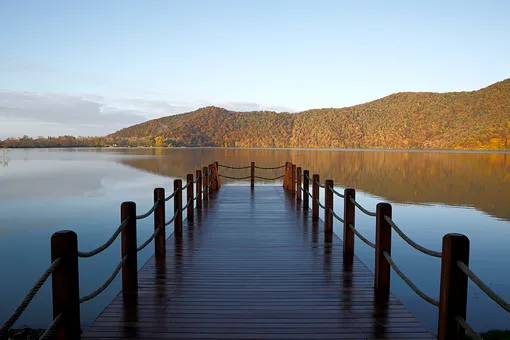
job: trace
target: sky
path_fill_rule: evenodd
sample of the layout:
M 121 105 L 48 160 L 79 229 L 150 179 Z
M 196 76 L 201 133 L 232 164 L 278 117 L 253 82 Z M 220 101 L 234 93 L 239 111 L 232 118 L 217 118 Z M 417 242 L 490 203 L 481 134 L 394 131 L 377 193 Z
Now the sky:
M 510 1 L 504 0 L 402 0 L 330 0 L 256 0 L 211 1 L 133 0 L 33 0 L 29 1 L 3 0 L 0 4 L 0 139 L 14 136 L 103 135 L 136 123 L 212 105 L 243 111 L 253 110 L 300 111 L 313 108 L 352 106 L 401 91 L 424 91 L 439 92 L 476 90 L 510 77 Z

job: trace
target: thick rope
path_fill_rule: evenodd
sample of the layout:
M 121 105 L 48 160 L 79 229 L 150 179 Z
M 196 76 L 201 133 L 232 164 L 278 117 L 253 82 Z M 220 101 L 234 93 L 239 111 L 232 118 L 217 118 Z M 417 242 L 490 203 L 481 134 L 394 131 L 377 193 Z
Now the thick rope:
M 181 212 L 182 211 L 186 210 L 192 201 L 192 199 L 188 199 L 186 204 L 183 208 L 182 206 Z
M 40 340 L 48 340 L 52 338 L 56 329 L 57 326 L 62 316 L 62 313 L 60 313 L 57 317 L 53 319 L 52 323 L 50 325 L 39 339 Z
M 344 195 L 335 190 L 333 187 L 330 187 L 330 189 L 332 192 L 333 193 L 339 197 L 342 198 L 344 198 Z
M 312 194 L 309 192 L 307 192 L 309 196 L 309 197 L 313 199 L 314 198 Z
M 91 251 L 85 252 L 78 251 L 78 256 L 84 258 L 86 258 L 91 257 L 100 253 L 109 247 L 116 239 L 121 232 L 123 228 L 127 225 L 128 219 L 127 217 L 119 226 L 115 232 L 112 235 L 104 244 L 97 248 Z
M 218 176 L 225 178 L 236 180 L 242 180 L 251 178 L 251 176 L 241 177 L 233 177 L 219 174 L 221 175 Z
M 183 190 L 187 189 L 192 182 L 187 182 L 187 184 L 182 187 L 181 190 Z
M 175 211 L 174 215 L 169 221 L 165 223 L 165 227 L 171 224 L 172 223 L 173 223 L 179 212 L 180 211 Z
M 428 296 L 415 286 L 403 273 L 396 265 L 389 254 L 385 251 L 383 251 L 383 254 L 386 259 L 390 265 L 395 271 L 410 288 L 419 296 L 424 300 L 429 303 L 433 305 L 438 307 L 439 305 L 439 301 L 432 298 Z
M 326 209 L 326 207 L 320 203 L 320 201 L 318 197 L 316 198 L 315 198 L 318 204 L 322 209 Z
M 167 197 L 165 198 L 165 202 L 168 201 L 174 197 L 177 192 L 177 188 L 175 191 L 174 189 L 174 192 Z
M 137 248 L 137 252 L 138 252 L 144 249 L 147 245 L 151 243 L 160 231 L 161 229 L 159 226 L 154 232 L 149 238 L 149 239 L 142 244 L 142 245 Z
M 508 312 L 510 312 L 510 304 L 504 300 L 496 293 L 490 288 L 476 275 L 474 273 L 470 268 L 461 261 L 457 261 L 457 264 L 462 271 L 482 290 L 485 294 L 499 305 Z
M 331 212 L 332 214 L 336 219 L 342 223 L 344 223 L 344 220 L 337 215 L 332 208 L 328 209 L 330 210 L 330 214 Z
M 112 273 L 110 277 L 106 280 L 104 284 L 102 285 L 97 289 L 88 295 L 84 296 L 79 299 L 80 304 L 84 302 L 88 301 L 94 298 L 100 294 L 108 287 L 118 274 L 127 259 L 127 255 L 125 255 L 117 266 Z
M 358 231 L 352 224 L 348 224 L 348 226 L 358 238 L 370 247 L 375 249 L 376 247 L 375 243 L 370 242 L 368 239 L 367 239 L 360 233 Z
M 308 174 L 305 174 L 305 176 L 309 181 L 313 182 L 312 178 L 310 178 Z
M 219 167 L 223 167 L 225 168 L 238 170 L 243 169 L 247 169 L 251 168 L 251 166 L 237 167 L 231 166 L 220 164 L 218 164 Z
M 34 297 L 52 273 L 56 270 L 60 263 L 61 259 L 60 257 L 50 265 L 36 282 L 31 288 L 13 313 L 0 329 L 0 339 L 2 339 L 23 313 L 26 309 Z
M 255 168 L 260 169 L 269 170 L 273 170 L 280 169 L 285 167 L 285 165 L 280 165 L 282 166 L 272 167 L 265 167 L 255 166 Z
M 286 175 L 281 175 L 283 176 L 279 176 L 274 178 L 270 178 L 258 176 L 255 176 L 253 177 L 259 179 L 264 180 L 277 180 L 282 178 Z
M 321 188 L 325 188 L 325 185 L 321 184 L 317 181 L 315 181 L 315 185 L 316 184 Z
M 392 219 L 385 215 L 384 218 L 391 226 L 399 236 L 411 246 L 421 252 L 430 256 L 441 258 L 442 257 L 442 253 L 440 252 L 431 250 L 424 247 L 420 245 L 415 242 L 402 232 L 394 222 Z
M 369 216 L 376 216 L 376 214 L 375 212 L 371 212 L 363 207 L 351 197 L 349 197 L 350 201 L 363 212 Z
M 146 213 L 145 214 L 136 216 L 137 221 L 138 220 L 143 219 L 150 216 L 155 210 L 159 203 L 159 200 L 157 200 L 149 211 Z
M 459 326 L 461 326 L 473 340 L 484 340 L 464 319 L 458 316 L 455 317 L 457 318 L 455 318 Z
M 196 179 L 191 183 L 196 184 L 201 178 L 202 180 L 202 176 L 198 176 L 200 177 L 196 177 Z

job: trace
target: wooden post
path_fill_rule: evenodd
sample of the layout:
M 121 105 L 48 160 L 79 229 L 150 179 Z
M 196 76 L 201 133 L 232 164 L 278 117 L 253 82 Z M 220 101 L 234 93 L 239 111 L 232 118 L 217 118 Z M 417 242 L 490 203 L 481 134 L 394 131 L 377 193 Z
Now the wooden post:
M 213 192 L 214 190 L 214 184 L 213 186 L 214 179 L 214 175 L 213 166 L 214 165 L 210 164 L 208 165 L 209 175 L 208 177 L 209 181 L 208 185 L 210 189 L 209 193 Z
M 304 170 L 303 175 L 303 190 L 304 188 L 303 195 L 303 210 L 308 212 L 309 208 L 309 170 Z
M 296 192 L 297 172 L 297 168 L 296 164 L 293 164 L 292 167 L 292 179 L 291 184 L 292 192 L 295 196 Z
M 187 202 L 189 202 L 188 206 L 187 207 L 187 219 L 191 221 L 193 221 L 194 217 L 194 199 L 193 201 L 194 196 L 193 175 L 194 174 L 188 174 L 187 177 Z
M 251 162 L 251 188 L 254 189 L 255 179 L 255 162 Z
M 207 167 L 203 167 L 203 189 L 203 199 L 204 201 L 208 201 L 209 194 L 208 191 L 208 184 L 209 180 L 208 169 Z
M 219 190 L 220 185 L 219 182 L 219 177 L 217 165 L 217 162 L 213 162 L 215 163 L 211 163 L 211 187 L 213 191 L 215 191 Z
M 122 268 L 122 289 L 123 295 L 136 295 L 138 287 L 137 251 L 137 239 L 136 206 L 135 202 L 123 202 L 121 205 L 121 224 L 127 217 L 127 225 L 122 229 L 121 236 L 121 258 L 128 256 Z
M 219 162 L 217 161 L 215 162 L 215 166 L 217 177 L 217 187 L 218 189 L 221 188 L 221 184 L 219 170 Z
M 391 237 L 392 229 L 390 224 L 385 220 L 384 216 L 392 217 L 392 209 L 391 204 L 382 202 L 384 203 L 378 203 L 376 207 L 376 238 L 375 261 L 375 292 L 377 297 L 385 302 L 389 299 L 390 287 L 390 272 L 391 270 L 390 265 L 382 253 L 385 251 L 391 256 Z
M 349 226 L 349 224 L 355 227 L 355 206 L 349 198 L 351 197 L 355 200 L 355 189 L 350 188 L 346 188 L 344 191 L 344 218 L 343 241 L 343 248 L 344 268 L 352 268 L 354 256 L 354 248 L 355 236 L 353 232 Z
M 283 179 L 283 188 L 286 189 L 287 189 L 288 172 L 288 163 L 290 162 L 285 162 L 285 173 Z
M 57 326 L 55 339 L 80 339 L 81 330 L 80 325 L 79 278 L 78 261 L 78 242 L 76 233 L 72 231 L 60 231 L 54 233 L 51 238 L 51 259 L 52 263 L 60 258 L 60 262 L 56 269 L 52 275 L 52 286 L 53 316 L 54 320 L 59 314 L 62 314 L 61 319 Z
M 292 163 L 289 162 L 288 165 L 286 173 L 287 182 L 286 187 L 287 190 L 291 190 L 291 183 L 292 173 L 291 175 L 292 167 Z
M 196 191 L 197 201 L 196 199 L 197 204 L 197 208 L 199 211 L 202 207 L 202 193 L 201 195 L 202 187 L 202 171 L 200 170 L 196 170 L 196 176 L 197 180 L 196 187 Z
M 325 202 L 324 206 L 325 206 L 324 218 L 324 222 L 325 228 L 324 230 L 326 234 L 332 234 L 333 232 L 333 215 L 330 210 L 333 210 L 333 194 L 332 190 L 334 187 L 334 181 L 332 180 L 326 180 L 325 183 Z
M 182 236 L 182 180 L 178 179 L 174 179 L 174 189 L 176 192 L 174 198 L 174 214 L 176 214 L 176 217 L 174 221 L 174 232 L 175 236 L 179 237 Z
M 312 181 L 312 219 L 319 219 L 319 207 L 318 203 L 319 195 L 319 187 L 318 183 L 320 182 L 320 178 L 319 174 L 313 174 Z
M 466 320 L 467 293 L 468 291 L 468 278 L 457 265 L 457 261 L 462 261 L 467 267 L 469 264 L 469 255 L 470 241 L 465 235 L 459 234 L 448 234 L 443 237 L 442 250 L 440 293 L 438 329 L 438 340 L 457 340 L 464 339 L 464 329 L 457 324 L 456 315 Z
M 166 221 L 165 204 L 165 188 L 155 188 L 154 191 L 154 203 L 159 202 L 155 209 L 154 216 L 154 227 L 155 231 L 159 226 L 160 230 L 154 240 L 156 261 L 158 261 L 165 256 L 166 250 L 166 229 L 165 225 Z
M 299 203 L 302 199 L 302 169 L 301 167 L 297 167 L 297 195 L 296 199 Z

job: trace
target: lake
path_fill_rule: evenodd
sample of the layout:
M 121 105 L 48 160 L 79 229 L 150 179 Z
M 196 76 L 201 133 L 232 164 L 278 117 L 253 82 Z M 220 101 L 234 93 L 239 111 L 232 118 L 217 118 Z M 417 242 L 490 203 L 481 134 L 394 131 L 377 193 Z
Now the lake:
M 152 205 L 154 187 L 163 187 L 170 193 L 175 178 L 180 178 L 214 161 L 235 166 L 245 166 L 254 161 L 261 166 L 275 166 L 290 161 L 321 175 L 321 180 L 333 179 L 338 190 L 348 187 L 357 189 L 357 201 L 372 211 L 378 202 L 387 201 L 393 204 L 393 219 L 406 234 L 425 247 L 440 251 L 442 238 L 446 233 L 457 232 L 467 235 L 471 241 L 470 267 L 506 300 L 510 300 L 510 202 L 510 153 L 382 151 L 376 150 L 291 150 L 197 148 L 193 149 L 40 149 L 12 150 L 3 156 L 0 152 L 0 265 L 2 272 L 0 283 L 0 322 L 4 322 L 50 262 L 50 236 L 57 230 L 70 229 L 77 232 L 80 250 L 90 250 L 103 243 L 119 225 L 120 204 L 124 201 L 135 201 L 139 212 L 146 212 Z M 437 300 L 439 293 L 440 259 L 429 257 L 416 251 L 394 234 L 392 252 L 394 260 L 416 285 Z M 481 292 L 474 284 L 469 283 L 468 322 L 479 331 L 495 328 L 509 328 L 510 316 Z M 80 295 L 87 294 L 102 284 L 120 260 L 120 245 L 118 240 L 108 249 L 94 258 L 80 259 Z M 392 293 L 433 332 L 437 326 L 437 308 L 421 300 L 396 274 L 392 272 Z M 43 287 L 16 326 L 46 327 L 51 321 L 51 285 L 48 281 Z M 120 290 L 120 275 L 109 288 L 95 299 L 82 304 L 82 323 L 90 324 Z M 356 226 L 370 241 L 375 239 L 375 220 L 357 211 Z M 374 251 L 356 238 L 356 254 L 372 271 L 374 266 Z M 150 218 L 138 222 L 139 244 L 149 237 L 154 229 Z M 139 267 L 154 253 L 150 245 L 139 254 Z M 221 169 L 222 174 L 233 176 L 249 176 L 249 169 L 243 172 Z M 224 185 L 249 185 L 248 181 L 221 180 Z M 281 170 L 265 170 L 263 175 L 273 177 L 283 174 Z M 336 198 L 335 211 L 343 215 L 343 203 Z M 335 221 L 334 231 L 342 238 L 342 227 Z M 281 181 L 259 183 L 267 185 L 281 185 Z

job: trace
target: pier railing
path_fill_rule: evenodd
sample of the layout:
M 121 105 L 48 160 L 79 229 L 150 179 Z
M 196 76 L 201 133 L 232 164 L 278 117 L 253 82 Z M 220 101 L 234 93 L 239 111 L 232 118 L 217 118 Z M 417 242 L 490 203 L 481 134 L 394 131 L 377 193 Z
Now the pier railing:
M 230 166 L 216 162 L 196 171 L 196 175 L 188 174 L 184 187 L 181 179 L 174 180 L 172 193 L 166 196 L 164 188 L 154 188 L 154 204 L 146 213 L 137 214 L 135 202 L 122 202 L 120 209 L 120 224 L 106 242 L 93 250 L 79 251 L 77 234 L 72 231 L 61 231 L 54 233 L 51 239 L 51 263 L 0 330 L 0 339 L 6 338 L 9 330 L 19 318 L 48 278 L 52 276 L 53 321 L 40 339 L 79 339 L 81 334 L 80 321 L 80 304 L 91 300 L 103 292 L 122 271 L 122 294 L 128 296 L 138 294 L 137 253 L 153 242 L 156 262 L 163 260 L 166 252 L 166 228 L 172 224 L 174 238 L 182 237 L 183 212 L 187 211 L 187 218 L 193 221 L 195 208 L 200 212 L 203 204 L 209 200 L 209 195 L 221 187 L 221 178 L 236 180 L 250 180 L 250 186 L 254 187 L 256 178 L 267 181 L 283 179 L 283 188 L 292 194 L 305 211 L 309 211 L 311 201 L 312 219 L 319 219 L 319 209 L 324 209 L 324 234 L 330 238 L 333 233 L 333 219 L 338 220 L 343 226 L 343 248 L 344 270 L 352 269 L 356 237 L 375 250 L 374 294 L 378 303 L 387 303 L 390 295 L 391 268 L 419 296 L 427 302 L 439 308 L 438 319 L 438 340 L 462 339 L 465 333 L 478 340 L 482 339 L 466 321 L 468 278 L 472 280 L 485 294 L 505 310 L 510 313 L 510 304 L 491 289 L 469 268 L 469 239 L 463 234 L 446 234 L 443 238 L 441 251 L 431 250 L 415 242 L 400 229 L 393 219 L 391 204 L 383 202 L 377 204 L 374 212 L 357 203 L 355 189 L 347 188 L 341 193 L 335 189 L 333 180 L 326 180 L 322 185 L 319 174 L 310 175 L 309 171 L 288 162 L 284 165 L 272 167 L 259 167 L 253 162 L 248 166 Z M 441 258 L 441 280 L 439 290 L 439 299 L 435 299 L 422 292 L 399 268 L 391 256 L 391 246 L 392 230 L 413 248 L 432 257 Z M 98 255 L 112 244 L 121 235 L 121 257 L 120 262 L 103 284 L 91 293 L 80 297 L 78 259 Z M 355 228 L 356 208 L 368 216 L 375 217 L 376 240 L 372 243 Z M 145 219 L 154 214 L 154 233 L 143 243 L 137 246 L 137 220 Z M 219 174 L 219 167 L 235 170 L 250 170 L 250 175 L 237 177 Z M 284 169 L 284 174 L 276 177 L 257 176 L 255 171 L 274 170 Z M 334 211 L 334 197 L 342 198 L 344 205 L 343 218 Z M 165 203 L 173 198 L 173 217 L 166 219 Z M 319 200 L 320 188 L 324 189 L 324 204 Z M 183 193 L 186 189 L 187 200 L 183 207 Z
M 333 233 L 333 219 L 338 220 L 343 226 L 343 247 L 344 269 L 352 268 L 354 255 L 355 236 L 375 250 L 374 290 L 376 298 L 379 302 L 387 302 L 390 294 L 390 273 L 391 269 L 419 296 L 428 303 L 438 307 L 438 340 L 463 339 L 465 332 L 474 339 L 483 340 L 466 321 L 468 278 L 472 280 L 486 295 L 506 311 L 510 313 L 510 304 L 485 284 L 469 267 L 469 259 L 470 241 L 464 234 L 446 234 L 443 238 L 441 251 L 431 250 L 415 242 L 400 229 L 393 219 L 391 203 L 382 202 L 377 204 L 375 211 L 368 210 L 356 201 L 356 191 L 352 188 L 346 188 L 342 194 L 335 189 L 333 180 L 326 180 L 322 185 L 319 174 L 314 174 L 310 177 L 309 170 L 305 170 L 291 163 L 286 163 L 283 185 L 284 189 L 291 192 L 302 205 L 304 210 L 309 210 L 309 200 L 312 199 L 312 219 L 319 219 L 319 208 L 324 209 L 324 231 L 326 235 Z M 439 299 L 435 299 L 422 292 L 400 269 L 391 255 L 391 246 L 392 230 L 413 248 L 427 255 L 441 259 L 441 277 L 439 291 Z M 375 217 L 375 242 L 371 242 L 355 228 L 355 216 L 356 208 L 368 216 Z M 344 213 L 342 218 L 334 211 L 334 197 L 342 198 L 344 205 Z M 320 188 L 324 189 L 324 205 L 320 201 L 319 196 Z M 310 183 L 313 187 L 310 193 Z
M 39 340 L 56 339 L 79 339 L 81 334 L 80 319 L 80 305 L 95 298 L 105 290 L 121 271 L 122 279 L 122 295 L 136 295 L 138 291 L 137 253 L 153 242 L 156 262 L 163 261 L 166 251 L 166 228 L 173 224 L 173 233 L 176 238 L 182 237 L 182 228 L 183 212 L 187 211 L 187 219 L 193 220 L 195 207 L 200 212 L 204 201 L 208 202 L 210 194 L 221 187 L 217 162 L 196 171 L 196 176 L 188 173 L 184 187 L 180 178 L 174 180 L 172 193 L 166 196 L 164 188 L 154 188 L 154 205 L 146 212 L 142 214 L 137 214 L 136 202 L 122 202 L 120 209 L 120 224 L 106 242 L 94 249 L 82 252 L 78 248 L 78 235 L 72 231 L 60 231 L 53 234 L 51 238 L 51 263 L 41 276 L 35 283 L 15 310 L 0 329 L 0 340 L 7 339 L 9 331 L 26 309 L 45 282 L 52 276 L 52 292 L 53 320 Z M 121 240 L 121 259 L 111 274 L 100 287 L 86 295 L 80 296 L 78 259 L 96 256 L 111 246 L 120 234 Z M 154 215 L 154 231 L 150 237 L 140 245 L 137 244 L 137 221 L 150 217 Z M 166 208 L 165 203 L 173 199 L 173 216 L 167 220 Z M 186 204 L 182 205 L 184 189 L 187 197 Z

